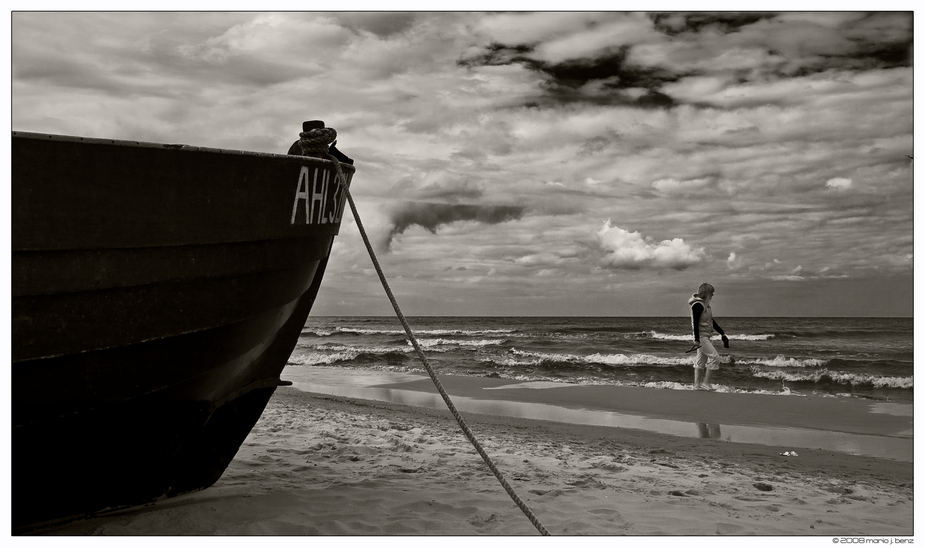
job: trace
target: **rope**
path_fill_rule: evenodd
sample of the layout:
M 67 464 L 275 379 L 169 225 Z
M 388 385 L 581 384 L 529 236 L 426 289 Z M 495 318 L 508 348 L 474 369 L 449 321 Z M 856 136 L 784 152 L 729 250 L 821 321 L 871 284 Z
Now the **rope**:
M 342 172 L 340 168 L 339 163 L 335 158 L 329 156 L 329 144 L 337 139 L 337 132 L 332 128 L 317 128 L 299 134 L 300 138 L 299 143 L 303 155 L 320 154 L 325 157 L 332 159 L 337 167 L 338 176 L 344 181 Z
M 300 146 L 304 153 L 309 152 L 321 153 L 325 157 L 333 161 L 339 178 L 346 192 L 346 196 L 359 231 L 384 289 L 392 305 L 394 310 L 417 354 L 441 396 L 467 438 L 471 443 L 514 502 L 542 535 L 550 535 L 531 510 L 522 500 L 510 485 L 485 451 L 456 408 L 420 347 L 390 288 L 363 226 L 342 171 L 339 161 L 328 153 L 328 144 L 336 138 L 336 132 L 331 128 L 322 128 L 300 133 Z

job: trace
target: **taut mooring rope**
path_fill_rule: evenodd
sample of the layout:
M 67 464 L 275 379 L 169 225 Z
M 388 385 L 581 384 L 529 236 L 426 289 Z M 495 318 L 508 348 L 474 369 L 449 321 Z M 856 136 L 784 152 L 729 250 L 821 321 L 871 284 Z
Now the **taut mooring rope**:
M 530 509 L 511 487 L 485 451 L 456 408 L 420 347 L 390 288 L 363 226 L 338 160 L 329 154 L 328 144 L 336 139 L 336 132 L 331 128 L 320 128 L 301 133 L 299 143 L 304 153 L 312 152 L 321 154 L 334 162 L 338 177 L 346 192 L 346 196 L 358 228 L 380 280 L 397 316 L 422 363 L 441 396 L 467 438 L 471 443 L 514 502 L 542 535 L 549 535 L 549 533 Z

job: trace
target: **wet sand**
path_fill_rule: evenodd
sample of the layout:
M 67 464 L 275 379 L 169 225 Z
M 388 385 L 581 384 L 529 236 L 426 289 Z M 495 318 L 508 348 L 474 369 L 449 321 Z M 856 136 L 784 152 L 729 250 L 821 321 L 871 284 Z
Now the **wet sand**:
M 830 450 L 727 441 L 720 432 L 738 426 L 780 426 L 887 439 L 909 439 L 912 419 L 860 400 L 726 394 L 647 389 L 616 390 L 612 387 L 570 388 L 517 387 L 500 379 L 441 377 L 455 398 L 626 413 L 688 422 L 705 437 L 462 411 L 466 420 L 502 474 L 553 535 L 709 536 L 907 536 L 913 534 L 913 462 Z M 209 489 L 44 530 L 48 535 L 536 535 L 537 531 L 495 479 L 447 410 L 281 388 L 221 479 Z M 426 379 L 380 385 L 407 393 L 436 392 Z M 781 456 L 791 449 L 799 456 Z

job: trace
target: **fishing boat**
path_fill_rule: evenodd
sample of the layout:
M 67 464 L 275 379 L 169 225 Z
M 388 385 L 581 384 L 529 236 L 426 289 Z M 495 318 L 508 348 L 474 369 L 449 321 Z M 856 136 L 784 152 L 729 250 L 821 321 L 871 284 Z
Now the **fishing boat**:
M 346 189 L 356 169 L 343 164 L 343 184 L 331 159 L 13 131 L 11 144 L 12 342 L 11 393 L 12 527 L 16 528 L 145 502 L 208 487 L 220 477 L 281 382 L 280 376 L 316 298 L 344 208 Z

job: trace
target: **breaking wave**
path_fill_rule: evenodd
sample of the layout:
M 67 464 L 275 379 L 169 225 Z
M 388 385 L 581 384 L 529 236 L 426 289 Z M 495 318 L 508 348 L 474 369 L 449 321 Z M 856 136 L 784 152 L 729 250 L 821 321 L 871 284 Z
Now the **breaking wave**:
M 892 377 L 878 376 L 861 373 L 849 373 L 823 369 L 807 372 L 793 372 L 780 370 L 774 371 L 761 370 L 757 368 L 752 368 L 752 373 L 755 377 L 773 380 L 797 383 L 801 382 L 819 384 L 830 383 L 853 386 L 869 386 L 875 388 L 886 388 L 913 389 L 913 377 Z
M 510 334 L 516 331 L 513 329 L 483 329 L 473 330 L 451 329 L 414 329 L 415 336 L 427 335 L 438 336 L 486 336 Z M 337 327 L 334 331 L 339 334 L 374 335 L 397 335 L 406 336 L 404 329 L 373 329 L 359 328 Z M 307 332 L 303 329 L 303 333 Z
M 597 353 L 584 356 L 565 354 L 552 354 L 511 349 L 505 356 L 493 356 L 484 360 L 493 362 L 499 365 L 510 366 L 534 366 L 541 365 L 548 366 L 560 364 L 564 365 L 575 364 L 590 364 L 616 366 L 669 366 L 690 365 L 693 358 L 689 357 L 669 357 L 644 354 L 603 354 Z
M 790 367 L 809 368 L 822 367 L 828 364 L 829 360 L 813 358 L 788 358 L 782 355 L 779 355 L 774 358 L 767 359 L 765 358 L 739 359 L 737 363 L 741 365 L 760 365 L 770 367 Z
M 693 338 L 691 333 L 679 334 L 674 334 L 662 333 L 654 331 L 648 331 L 639 333 L 636 335 L 641 338 L 648 338 L 656 340 L 683 341 L 689 341 Z M 770 340 L 776 336 L 773 334 L 732 334 L 727 337 L 731 340 L 746 341 L 761 341 Z M 718 335 L 715 339 L 719 339 Z

